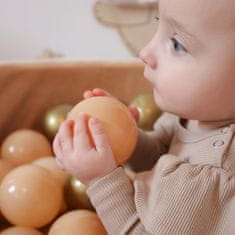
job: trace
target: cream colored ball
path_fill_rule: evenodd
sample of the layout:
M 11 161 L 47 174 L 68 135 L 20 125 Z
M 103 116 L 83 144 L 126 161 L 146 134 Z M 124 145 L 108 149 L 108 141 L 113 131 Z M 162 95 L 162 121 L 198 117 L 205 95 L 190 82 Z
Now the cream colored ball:
M 0 197 L 0 208 L 2 213 L 7 220 L 13 224 L 20 226 L 30 227 L 37 228 L 41 227 L 47 224 L 53 220 L 57 215 L 61 207 L 62 199 L 62 190 L 60 186 L 49 171 L 38 166 L 32 165 L 23 165 L 18 167 L 14 169 L 5 176 L 1 184 Z
M 46 137 L 39 132 L 33 130 L 27 129 L 21 129 L 14 132 L 13 132 L 3 141 L 1 151 L 2 158 L 4 158 L 8 159 L 15 165 L 20 165 L 30 163 L 35 160 L 41 157 L 51 155 L 52 153 L 52 148 L 50 143 Z
M 37 230 L 33 229 L 34 228 L 29 228 L 25 227 L 13 226 L 15 227 L 11 227 L 6 229 L 1 232 L 0 231 L 0 235 L 43 235 L 42 233 Z
M 84 235 L 107 235 L 107 233 L 104 228 L 100 220 L 96 214 L 96 213 L 86 210 L 74 210 L 63 215 L 57 219 L 51 227 L 49 231 L 49 235 L 75 235 L 79 234 Z

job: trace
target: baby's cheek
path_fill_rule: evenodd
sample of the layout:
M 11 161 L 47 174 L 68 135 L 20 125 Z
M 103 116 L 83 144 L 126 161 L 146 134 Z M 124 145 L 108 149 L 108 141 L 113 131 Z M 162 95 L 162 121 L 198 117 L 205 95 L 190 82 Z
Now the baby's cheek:
M 155 98 L 156 102 L 160 108 L 164 111 L 169 112 L 171 112 L 177 115 L 184 116 L 189 115 L 189 114 L 194 112 L 198 102 L 199 105 L 201 101 L 198 100 L 197 93 L 194 88 L 193 83 L 191 85 L 187 80 L 186 82 L 182 79 L 172 75 L 171 77 L 165 77 L 158 80 L 158 83 L 156 87 L 155 94 Z
M 170 101 L 174 101 L 178 103 L 178 100 L 182 100 L 181 99 L 184 95 L 184 90 L 185 90 L 182 85 L 180 79 L 178 79 L 174 77 L 165 76 L 158 79 L 156 86 L 157 90 L 157 93 L 164 99 L 166 99 Z

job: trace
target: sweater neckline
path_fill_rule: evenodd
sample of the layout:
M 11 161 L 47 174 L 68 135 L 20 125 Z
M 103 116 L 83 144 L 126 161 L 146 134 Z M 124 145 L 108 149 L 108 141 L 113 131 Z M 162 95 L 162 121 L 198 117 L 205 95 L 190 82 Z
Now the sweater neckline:
M 221 123 L 220 127 L 215 127 L 213 130 L 211 125 L 209 130 L 208 128 L 208 131 L 200 131 L 196 132 L 189 130 L 183 126 L 182 122 L 184 121 L 182 118 L 178 117 L 176 123 L 176 134 L 179 139 L 183 142 L 188 143 L 198 142 L 205 139 L 216 136 L 221 135 L 223 135 L 235 130 L 235 123 L 227 123 L 225 124 Z

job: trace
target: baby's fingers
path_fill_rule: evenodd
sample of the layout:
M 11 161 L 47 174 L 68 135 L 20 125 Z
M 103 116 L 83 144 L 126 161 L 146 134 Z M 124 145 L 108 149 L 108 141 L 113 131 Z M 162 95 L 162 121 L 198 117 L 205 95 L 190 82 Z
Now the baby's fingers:
M 73 132 L 71 127 L 73 122 L 72 120 L 66 120 L 61 126 L 59 130 L 59 136 L 58 134 L 60 144 L 64 155 L 67 155 L 72 153 L 73 149 L 73 140 L 72 142 L 73 136 Z
M 58 135 L 56 135 L 53 141 L 53 150 L 56 156 L 59 156 L 61 154 L 62 150 L 60 144 Z
M 96 118 L 93 117 L 89 119 L 89 127 L 97 152 L 104 153 L 106 153 L 112 151 L 109 143 L 108 138 L 102 125 L 100 121 Z
M 96 88 L 92 90 L 88 90 L 83 93 L 84 100 L 85 99 L 90 98 L 96 96 L 107 96 L 112 97 L 112 95 L 108 92 L 104 90 L 99 88 Z
M 60 144 L 58 135 L 56 135 L 55 139 L 54 137 L 53 146 L 53 150 L 55 154 L 56 158 L 56 161 L 59 166 L 59 167 L 63 169 L 63 165 L 62 164 L 63 158 L 62 149 Z
M 88 90 L 84 92 L 83 95 L 84 100 L 85 99 L 90 98 L 94 96 L 92 92 L 93 91 Z
M 91 150 L 92 148 L 89 137 L 87 131 L 87 122 L 88 118 L 87 114 L 83 113 L 81 113 L 78 118 L 76 122 L 75 121 L 74 134 L 74 147 L 77 153 L 78 152 L 82 152 Z
M 93 88 L 93 94 L 96 96 L 108 96 L 112 97 L 112 95 L 108 92 L 104 90 L 99 88 L 95 88 L 94 90 Z

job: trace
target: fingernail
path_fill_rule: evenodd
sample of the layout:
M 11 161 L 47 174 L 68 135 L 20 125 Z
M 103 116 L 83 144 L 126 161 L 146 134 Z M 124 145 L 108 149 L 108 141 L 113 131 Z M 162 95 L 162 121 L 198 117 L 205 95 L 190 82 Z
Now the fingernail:
M 99 121 L 97 118 L 93 117 L 90 118 L 90 123 L 93 124 L 97 124 Z

